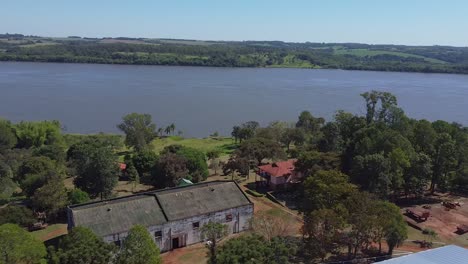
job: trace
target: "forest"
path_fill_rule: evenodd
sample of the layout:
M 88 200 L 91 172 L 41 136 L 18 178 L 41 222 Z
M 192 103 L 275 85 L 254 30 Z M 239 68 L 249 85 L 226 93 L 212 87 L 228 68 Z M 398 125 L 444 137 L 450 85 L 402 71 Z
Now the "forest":
M 58 121 L 21 122 L 15 124 L 3 119 L 0 123 L 0 248 L 8 247 L 7 254 L 0 255 L 0 263 L 78 263 L 145 263 L 161 263 L 159 252 L 144 228 L 136 225 L 120 249 L 105 243 L 88 229 L 79 227 L 47 247 L 27 231 L 40 219 L 46 223 L 56 223 L 64 220 L 64 208 L 68 205 L 115 197 L 115 188 L 121 174 L 118 163 L 125 162 L 125 177 L 133 184 L 145 183 L 155 189 L 177 186 L 182 177 L 196 183 L 210 179 L 209 169 L 218 170 L 227 176 L 235 175 L 246 178 L 256 166 L 268 161 L 296 158 L 296 170 L 304 172 L 305 180 L 290 191 L 303 220 L 300 235 L 295 237 L 284 236 L 276 219 L 256 215 L 252 221 L 253 233 L 234 238 L 216 248 L 208 248 L 209 263 L 244 263 L 253 258 L 259 259 L 259 263 L 312 263 L 339 260 L 349 260 L 371 256 L 387 257 L 408 238 L 407 226 L 398 207 L 403 203 L 416 203 L 435 193 L 468 194 L 468 128 L 460 124 L 439 120 L 433 122 L 409 118 L 398 105 L 396 97 L 388 92 L 370 91 L 361 95 L 366 106 L 366 114 L 362 116 L 338 110 L 333 120 L 328 121 L 307 111 L 300 113 L 296 122 L 274 122 L 262 128 L 255 120 L 234 126 L 232 132 L 232 148 L 225 152 L 220 149 L 206 151 L 178 144 L 169 145 L 156 152 L 152 145 L 164 139 L 163 130 L 168 135 L 175 132 L 175 124 L 159 129 L 150 114 L 132 113 L 124 116 L 117 126 L 124 135 L 74 135 L 64 134 Z M 203 234 L 215 240 L 223 236 L 223 224 L 204 225 Z M 72 179 L 72 187 L 64 185 L 65 179 Z M 244 250 L 247 245 L 257 250 Z M 227 154 L 226 161 L 218 159 Z
M 84 38 L 77 36 L 72 36 L 65 38 L 52 38 L 32 36 L 26 36 L 19 34 L 0 34 L 0 61 L 21 61 L 77 63 L 122 64 L 155 65 L 205 66 L 228 67 L 284 67 L 322 69 L 335 69 L 412 72 L 441 73 L 457 73 L 464 74 L 468 73 L 468 48 L 444 46 L 373 45 L 352 43 L 292 43 L 277 41 L 245 41 L 239 42 L 160 39 L 130 38 Z

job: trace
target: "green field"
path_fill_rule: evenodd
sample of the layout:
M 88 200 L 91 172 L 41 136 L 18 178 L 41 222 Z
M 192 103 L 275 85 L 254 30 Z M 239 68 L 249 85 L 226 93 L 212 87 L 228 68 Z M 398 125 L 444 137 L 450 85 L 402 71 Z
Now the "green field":
M 303 60 L 299 59 L 294 55 L 289 54 L 284 57 L 282 63 L 277 65 L 272 65 L 268 67 L 275 68 L 320 68 L 313 64 L 312 64 L 308 61 Z
M 433 63 L 441 63 L 443 64 L 447 62 L 440 60 L 417 55 L 400 52 L 392 51 L 377 50 L 361 49 L 351 49 L 336 47 L 334 47 L 334 54 L 339 55 L 351 55 L 361 57 L 369 56 L 384 55 L 390 55 L 402 57 L 406 58 L 409 57 L 424 59 L 426 61 Z
M 221 151 L 224 154 L 228 154 L 232 152 L 236 146 L 231 138 L 184 138 L 176 136 L 172 136 L 159 139 L 155 139 L 151 144 L 152 149 L 156 151 L 156 152 L 160 152 L 163 148 L 167 146 L 176 144 L 184 146 L 190 147 L 206 152 L 217 149 Z

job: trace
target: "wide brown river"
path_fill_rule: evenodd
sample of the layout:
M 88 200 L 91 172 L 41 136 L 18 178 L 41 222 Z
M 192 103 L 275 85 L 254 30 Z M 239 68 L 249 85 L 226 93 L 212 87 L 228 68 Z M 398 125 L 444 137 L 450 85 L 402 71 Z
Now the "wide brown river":
M 68 133 L 118 132 L 116 126 L 122 116 L 131 112 L 151 113 L 157 126 L 165 126 L 174 122 L 177 130 L 183 131 L 185 136 L 204 137 L 216 131 L 223 135 L 229 135 L 233 125 L 254 119 L 264 125 L 275 120 L 294 121 L 302 110 L 309 110 L 314 115 L 331 119 L 337 109 L 341 109 L 355 113 L 363 114 L 365 108 L 360 93 L 374 89 L 392 92 L 398 97 L 399 104 L 409 116 L 420 119 L 456 121 L 468 126 L 468 75 L 407 73 L 293 69 L 188 67 L 112 65 L 0 62 L 0 117 L 17 122 L 21 120 L 59 120 Z

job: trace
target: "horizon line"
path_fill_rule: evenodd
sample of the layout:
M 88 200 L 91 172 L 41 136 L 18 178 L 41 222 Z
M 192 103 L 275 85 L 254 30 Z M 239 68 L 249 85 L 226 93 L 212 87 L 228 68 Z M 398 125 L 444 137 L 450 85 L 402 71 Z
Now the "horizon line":
M 286 43 L 305 44 L 309 43 L 316 44 L 361 44 L 373 46 L 378 46 L 382 45 L 389 46 L 398 46 L 421 47 L 447 47 L 464 48 L 468 48 L 468 45 L 464 46 L 461 45 L 457 46 L 453 45 L 435 44 L 403 44 L 381 43 L 350 42 L 330 42 L 316 41 L 318 42 L 310 41 L 297 41 L 275 40 L 230 40 L 200 39 L 188 38 L 166 37 L 138 37 L 116 36 L 106 36 L 94 37 L 74 35 L 62 36 L 49 36 L 29 34 L 17 33 L 11 33 L 8 32 L 4 33 L 0 33 L 0 35 L 21 35 L 25 37 L 53 38 L 72 38 L 74 37 L 82 39 L 111 39 L 126 38 L 131 39 L 164 40 L 182 40 L 189 41 L 212 42 L 279 42 Z

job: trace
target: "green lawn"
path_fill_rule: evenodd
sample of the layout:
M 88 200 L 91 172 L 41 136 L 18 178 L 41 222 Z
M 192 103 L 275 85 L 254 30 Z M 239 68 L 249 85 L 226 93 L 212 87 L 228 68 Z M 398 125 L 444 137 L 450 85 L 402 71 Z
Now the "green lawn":
M 165 137 L 167 138 L 158 139 L 154 140 L 151 144 L 151 146 L 155 151 L 159 153 L 163 148 L 167 146 L 176 144 L 184 146 L 190 147 L 206 152 L 217 149 L 221 151 L 224 154 L 229 154 L 233 151 L 236 146 L 231 138 L 184 138 L 176 136 Z
M 348 49 L 339 48 L 335 49 L 334 53 L 340 55 L 352 55 L 362 57 L 368 56 L 385 55 L 391 55 L 403 57 L 411 57 L 423 59 L 429 62 L 436 63 L 447 63 L 444 61 L 440 60 L 426 57 L 418 55 L 400 52 L 390 51 L 373 50 L 365 49 Z

